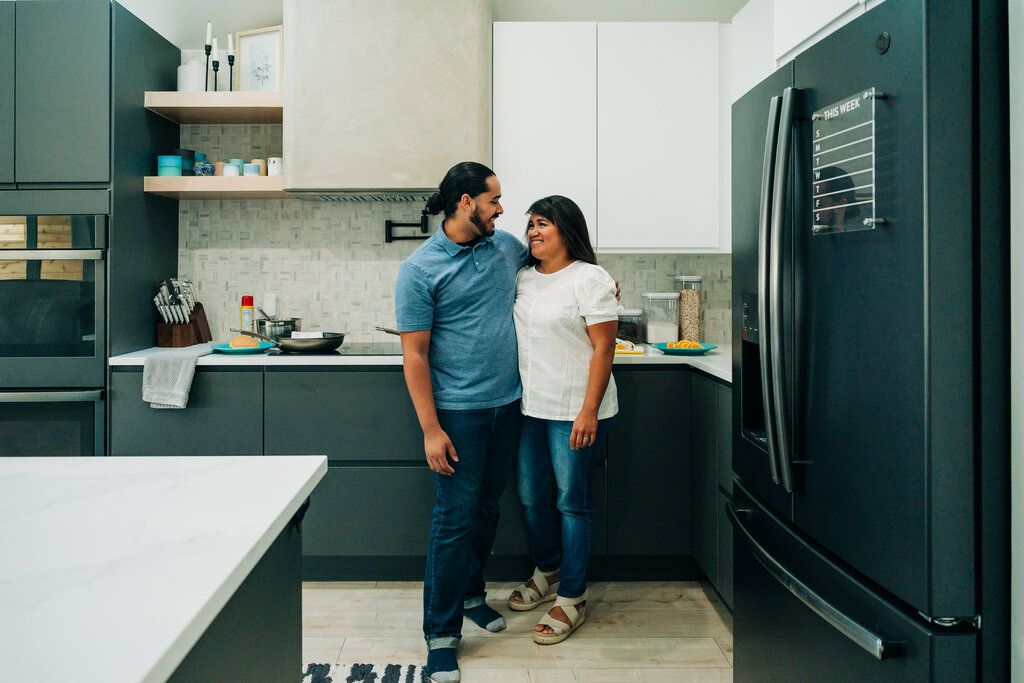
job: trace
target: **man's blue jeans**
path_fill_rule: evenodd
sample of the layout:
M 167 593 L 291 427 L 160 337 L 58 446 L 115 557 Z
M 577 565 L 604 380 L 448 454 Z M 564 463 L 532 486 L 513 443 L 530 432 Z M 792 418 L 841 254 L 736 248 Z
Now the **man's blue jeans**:
M 594 443 L 588 447 L 574 450 L 569 447 L 573 421 L 547 420 L 524 416 L 518 461 L 518 487 L 525 514 L 533 561 L 536 567 L 546 574 L 559 570 L 559 596 L 571 598 L 579 597 L 586 591 L 586 576 L 591 558 L 594 518 L 592 475 L 600 456 L 600 446 L 615 417 L 599 420 Z
M 456 472 L 448 476 L 434 473 L 436 498 L 430 532 L 424 586 L 424 633 L 429 649 L 456 646 L 461 635 L 464 600 L 484 598 L 485 592 L 483 570 L 493 544 L 499 515 L 499 499 L 508 481 L 518 448 L 522 419 L 519 401 L 496 408 L 467 410 L 437 410 L 440 425 L 452 442 L 459 461 L 450 463 Z

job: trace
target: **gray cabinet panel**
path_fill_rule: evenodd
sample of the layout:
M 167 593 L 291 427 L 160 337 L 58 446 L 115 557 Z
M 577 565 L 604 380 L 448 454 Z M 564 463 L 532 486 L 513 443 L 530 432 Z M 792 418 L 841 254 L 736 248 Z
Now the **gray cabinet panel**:
M 143 373 L 139 371 L 116 371 L 111 373 L 110 403 L 111 407 L 110 455 L 260 455 L 263 451 L 262 391 L 263 370 L 231 371 L 197 367 L 185 409 L 153 409 L 141 399 Z
M 700 375 L 693 375 L 692 380 L 691 428 L 692 490 L 693 552 L 694 558 L 713 584 L 718 584 L 718 525 L 717 520 L 718 498 L 717 427 L 717 387 L 714 382 Z
M 15 179 L 19 183 L 110 182 L 110 3 L 106 0 L 67 0 L 61 2 L 22 0 L 15 3 L 16 26 L 15 53 L 17 88 L 15 103 Z
M 517 488 L 517 473 L 514 471 L 500 502 L 500 518 L 492 553 L 498 555 L 530 555 L 530 545 L 523 512 Z M 607 467 L 598 464 L 593 476 L 595 517 L 592 555 L 602 555 L 607 553 L 608 545 L 607 539 L 608 527 L 607 502 Z
M 0 183 L 14 183 L 15 105 L 15 2 L 3 1 L 0 4 Z
M 425 462 L 422 434 L 400 368 L 359 371 L 270 371 L 266 372 L 265 407 L 266 454 L 326 454 L 331 461 L 347 460 L 364 461 L 410 461 Z
M 425 465 L 421 466 L 377 467 L 349 466 L 329 467 L 328 472 L 310 497 L 310 505 L 302 524 L 304 556 L 421 556 L 426 554 L 434 500 L 433 475 Z
M 608 553 L 612 555 L 683 555 L 691 553 L 690 478 L 690 372 L 680 369 L 669 370 L 625 369 L 615 368 L 614 374 L 618 390 L 620 412 L 608 435 L 607 475 L 609 484 L 608 499 Z
M 732 461 L 732 388 L 718 384 L 718 485 L 731 495 L 733 488 Z
M 725 510 L 729 500 L 724 494 L 719 494 L 717 509 L 718 563 L 718 578 L 715 586 L 727 606 L 732 610 L 733 602 L 733 528 L 727 517 Z

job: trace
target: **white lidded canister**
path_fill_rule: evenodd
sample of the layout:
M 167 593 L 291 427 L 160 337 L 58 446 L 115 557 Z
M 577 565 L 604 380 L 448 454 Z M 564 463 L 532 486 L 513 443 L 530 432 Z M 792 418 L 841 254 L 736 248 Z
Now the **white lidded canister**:
M 664 292 L 660 293 L 642 293 L 644 318 L 644 325 L 647 343 L 665 343 L 678 341 L 678 304 L 679 296 L 678 292 Z

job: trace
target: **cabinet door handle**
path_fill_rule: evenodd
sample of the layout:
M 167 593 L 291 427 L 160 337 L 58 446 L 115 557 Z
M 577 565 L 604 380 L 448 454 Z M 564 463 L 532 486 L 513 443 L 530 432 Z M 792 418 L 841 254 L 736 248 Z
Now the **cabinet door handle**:
M 6 249 L 0 251 L 0 260 L 90 260 L 94 261 L 103 260 L 104 252 L 100 249 Z
M 27 392 L 0 392 L 0 403 L 45 403 L 68 402 L 96 402 L 102 399 L 103 390 L 88 390 L 84 391 L 49 391 Z

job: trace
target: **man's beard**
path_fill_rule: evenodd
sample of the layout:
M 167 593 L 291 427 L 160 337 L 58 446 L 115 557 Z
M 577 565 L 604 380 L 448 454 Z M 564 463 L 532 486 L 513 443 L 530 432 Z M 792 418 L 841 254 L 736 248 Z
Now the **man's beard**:
M 478 228 L 478 236 L 490 236 L 494 234 L 494 228 L 488 225 L 488 222 L 481 219 L 479 210 L 476 210 L 470 217 L 471 222 Z

